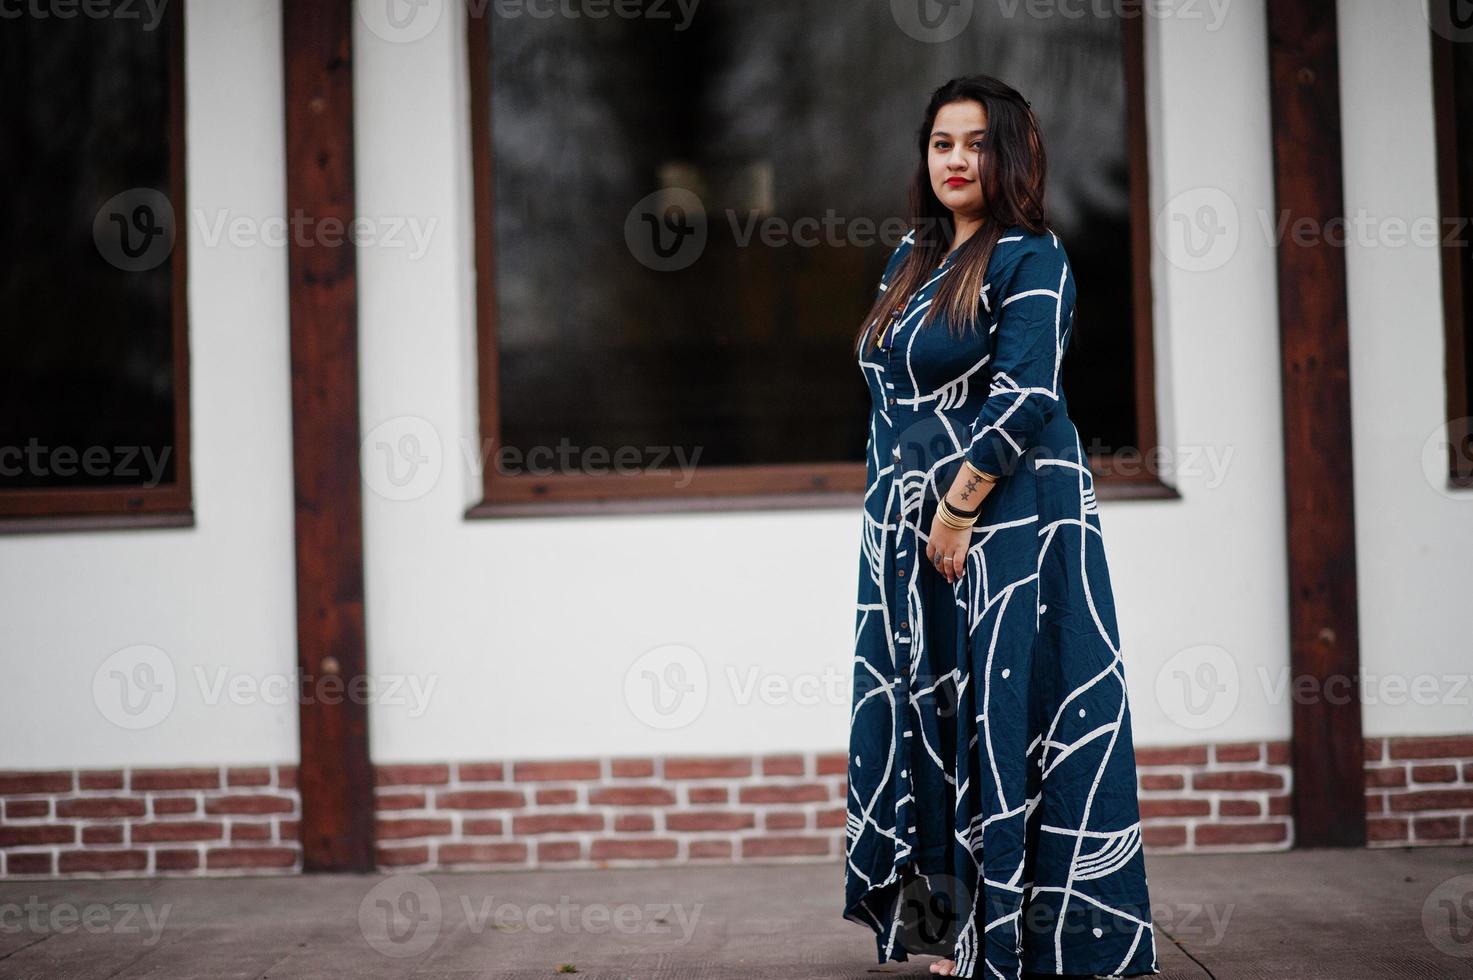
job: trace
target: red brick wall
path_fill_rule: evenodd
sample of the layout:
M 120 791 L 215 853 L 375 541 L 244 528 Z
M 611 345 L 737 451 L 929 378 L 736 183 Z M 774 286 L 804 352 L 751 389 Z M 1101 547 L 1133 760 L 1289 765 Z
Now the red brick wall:
M 1148 852 L 1274 850 L 1286 849 L 1294 845 L 1291 812 L 1292 771 L 1287 740 L 1186 745 L 1166 747 L 1136 747 L 1143 839 Z
M 844 852 L 846 761 L 842 752 L 708 758 L 597 758 L 551 761 L 491 761 L 377 766 L 378 861 L 383 869 L 434 869 L 790 860 L 837 861 Z M 191 875 L 300 872 L 295 766 L 267 765 L 258 767 L 0 772 L 0 876 Z M 1288 743 L 1277 741 L 1137 748 L 1144 841 L 1151 853 L 1287 849 L 1293 845 Z M 1465 844 L 1473 837 L 1473 736 L 1366 739 L 1367 822 L 1371 846 Z
M 1366 775 L 1367 835 L 1371 846 L 1394 846 L 1412 844 L 1465 844 L 1473 842 L 1473 736 L 1374 738 L 1365 741 Z
M 267 871 L 276 873 L 301 871 L 298 822 L 300 814 L 295 765 L 280 766 L 1 772 L 0 872 L 4 877 L 198 874 Z
M 538 864 L 721 861 L 782 858 L 840 859 L 845 818 L 846 758 L 842 753 L 751 757 L 593 759 L 551 762 L 461 763 L 451 765 L 383 766 L 378 769 L 378 852 L 380 865 L 397 868 L 468 867 Z

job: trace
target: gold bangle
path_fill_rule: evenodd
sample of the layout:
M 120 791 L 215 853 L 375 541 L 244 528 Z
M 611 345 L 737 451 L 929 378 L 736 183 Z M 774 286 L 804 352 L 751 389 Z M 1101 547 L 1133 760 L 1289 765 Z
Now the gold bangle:
M 968 529 L 970 525 L 957 523 L 952 519 L 948 518 L 944 513 L 939 515 L 942 524 L 945 526 L 955 530 L 963 530 Z
M 981 478 L 992 483 L 998 483 L 999 477 L 981 470 L 964 457 L 963 462 L 967 466 Z
M 956 514 L 949 504 L 946 504 L 946 517 L 950 526 L 958 530 L 971 528 L 977 521 L 977 516 L 967 518 Z
M 977 520 L 977 514 L 970 518 L 963 518 L 956 514 L 943 496 L 938 501 L 937 515 L 945 526 L 958 530 L 964 530 L 973 527 Z

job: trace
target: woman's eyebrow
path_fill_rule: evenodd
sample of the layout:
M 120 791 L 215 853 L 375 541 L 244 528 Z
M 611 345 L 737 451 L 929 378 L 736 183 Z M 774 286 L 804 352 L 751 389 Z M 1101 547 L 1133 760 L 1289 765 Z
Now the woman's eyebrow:
M 967 135 L 976 135 L 980 134 L 985 135 L 986 131 L 985 129 L 975 129 L 968 131 Z M 932 136 L 949 136 L 950 134 L 945 131 L 937 130 L 932 132 Z

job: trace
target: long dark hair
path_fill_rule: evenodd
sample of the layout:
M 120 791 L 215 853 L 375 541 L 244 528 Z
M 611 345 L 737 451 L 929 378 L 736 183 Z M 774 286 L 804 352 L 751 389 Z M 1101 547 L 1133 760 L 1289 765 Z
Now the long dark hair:
M 957 101 L 977 101 L 984 107 L 987 121 L 978 175 L 985 208 L 983 226 L 958 249 L 950 271 L 917 329 L 932 323 L 938 310 L 944 310 L 954 332 L 960 334 L 975 320 L 981 291 L 992 252 L 1004 229 L 1018 224 L 1037 234 L 1048 229 L 1044 203 L 1046 156 L 1037 116 L 1019 92 L 995 77 L 977 74 L 951 79 L 933 92 L 916 135 L 918 158 L 909 186 L 909 207 L 916 239 L 867 314 L 854 340 L 856 353 L 877 345 L 884 324 L 902 309 L 911 294 L 934 274 L 956 234 L 951 210 L 942 204 L 931 188 L 928 160 L 930 137 L 939 109 Z

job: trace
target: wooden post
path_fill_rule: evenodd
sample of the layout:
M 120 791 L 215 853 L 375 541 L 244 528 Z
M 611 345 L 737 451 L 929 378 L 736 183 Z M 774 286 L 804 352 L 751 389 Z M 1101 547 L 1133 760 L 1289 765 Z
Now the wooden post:
M 367 705 L 351 695 L 354 679 L 366 673 L 362 509 L 359 452 L 356 267 L 355 250 L 348 236 L 354 216 L 352 9 L 351 0 L 292 0 L 282 4 L 284 71 L 287 213 L 291 235 L 289 265 L 298 653 L 301 678 L 299 783 L 302 803 L 301 839 L 306 871 L 373 870 L 373 771 L 368 752 Z
M 1363 738 L 1361 716 L 1349 356 L 1336 7 L 1308 0 L 1275 0 L 1267 5 L 1271 113 L 1277 218 L 1286 229 L 1277 249 L 1291 660 L 1291 697 L 1298 679 L 1313 678 L 1311 695 L 1292 697 L 1293 806 L 1296 843 L 1305 846 L 1363 846 L 1366 842 Z M 1293 223 L 1306 219 L 1313 230 L 1308 242 L 1296 240 Z

